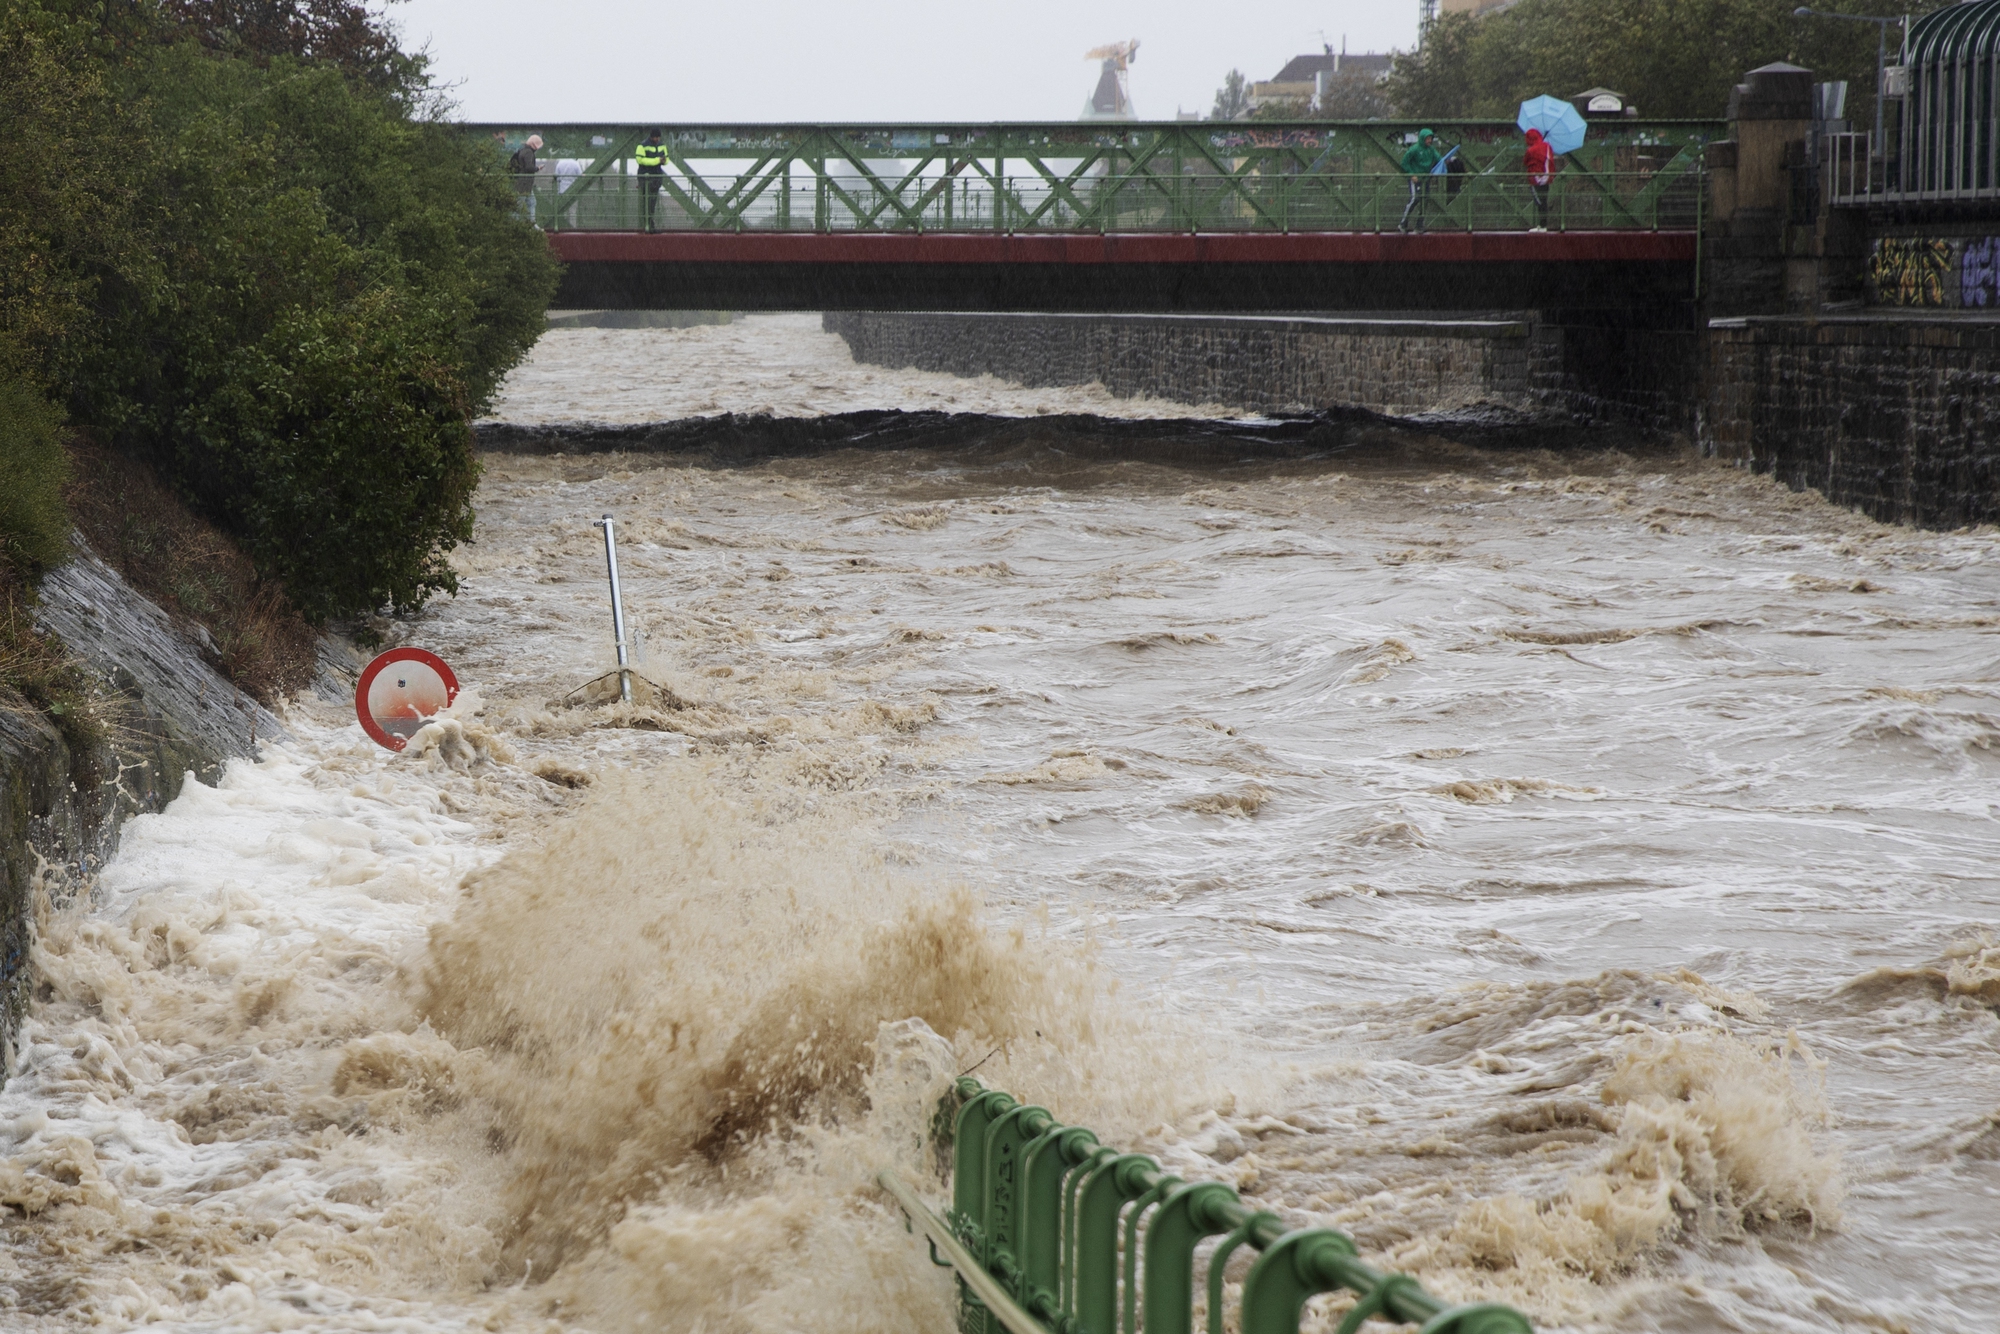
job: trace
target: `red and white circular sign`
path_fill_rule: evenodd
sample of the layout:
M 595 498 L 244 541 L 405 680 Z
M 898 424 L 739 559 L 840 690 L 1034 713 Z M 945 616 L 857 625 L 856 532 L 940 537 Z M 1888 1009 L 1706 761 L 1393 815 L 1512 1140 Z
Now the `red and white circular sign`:
M 385 651 L 366 666 L 357 683 L 355 705 L 360 724 L 372 739 L 392 751 L 401 751 L 411 736 L 433 715 L 451 704 L 460 689 L 454 673 L 442 659 L 423 649 L 405 647 Z

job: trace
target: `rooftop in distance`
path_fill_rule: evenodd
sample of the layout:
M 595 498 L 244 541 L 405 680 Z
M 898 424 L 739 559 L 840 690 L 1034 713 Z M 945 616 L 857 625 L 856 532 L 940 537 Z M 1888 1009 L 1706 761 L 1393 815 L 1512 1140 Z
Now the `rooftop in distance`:
M 1336 85 L 1379 84 L 1389 75 L 1394 57 L 1392 53 L 1350 53 L 1334 50 L 1329 46 L 1321 52 L 1295 56 L 1270 80 L 1253 83 L 1249 91 L 1249 110 L 1280 103 L 1302 104 L 1310 112 L 1319 111 L 1330 88 Z

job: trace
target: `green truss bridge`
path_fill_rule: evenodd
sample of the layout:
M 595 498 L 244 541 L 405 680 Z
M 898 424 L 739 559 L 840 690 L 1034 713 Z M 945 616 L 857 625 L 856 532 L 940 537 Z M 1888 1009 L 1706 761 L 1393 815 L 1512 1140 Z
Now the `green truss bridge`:
M 1510 122 L 1434 122 L 1460 170 L 1422 180 L 1415 203 L 1399 162 L 1420 126 L 1396 122 L 1235 122 L 844 125 L 661 125 L 665 170 L 640 174 L 636 154 L 653 126 L 567 124 L 469 125 L 504 158 L 534 133 L 543 137 L 539 172 L 514 184 L 566 267 L 561 305 L 600 308 L 1079 310 L 1403 309 L 1660 304 L 1691 297 L 1704 194 L 1703 146 L 1726 135 L 1720 121 L 1596 121 L 1583 148 L 1567 156 L 1542 209 L 1521 169 L 1522 137 Z

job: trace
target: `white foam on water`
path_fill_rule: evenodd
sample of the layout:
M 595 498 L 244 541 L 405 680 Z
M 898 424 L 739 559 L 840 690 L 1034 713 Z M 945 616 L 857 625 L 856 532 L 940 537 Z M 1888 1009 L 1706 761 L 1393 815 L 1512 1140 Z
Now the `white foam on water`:
M 823 331 L 817 314 L 767 314 L 740 317 L 729 324 L 646 330 L 560 329 L 546 332 L 526 362 L 509 376 L 497 397 L 491 419 L 519 425 L 562 423 L 643 424 L 726 413 L 796 417 L 869 410 L 940 411 L 1029 417 L 1060 413 L 1084 413 L 1140 419 L 1236 417 L 1241 409 L 1111 394 L 1101 383 L 1032 389 L 988 375 L 968 377 L 903 368 L 891 369 L 854 361 L 843 338 Z
M 267 747 L 259 763 L 231 762 L 215 788 L 190 780 L 174 803 L 125 827 L 118 854 L 81 900 L 44 909 L 35 960 L 41 985 L 14 1076 L 0 1098 L 0 1197 L 17 1208 L 5 1256 L 13 1322 L 181 1323 L 191 1328 L 458 1327 L 473 1316 L 427 1300 L 414 1313 L 387 1276 L 403 1269 L 431 1280 L 472 1265 L 487 1244 L 473 1184 L 445 1156 L 421 1150 L 383 1155 L 358 1139 L 371 1119 L 365 1102 L 337 1096 L 328 1077 L 344 1041 L 395 1026 L 404 1011 L 399 973 L 458 878 L 497 851 L 451 811 L 452 785 L 372 746 L 355 726 L 337 730 L 302 723 L 299 750 Z
M 1515 1301 L 1547 1329 L 1986 1329 L 2000 1296 L 2000 1064 L 1995 673 L 2000 587 L 1990 534 L 1893 529 L 1681 453 L 1493 454 L 1422 442 L 1326 461 L 1189 468 L 1077 458 L 1018 434 L 1005 449 L 837 454 L 722 470 L 639 456 L 488 460 L 477 543 L 455 554 L 464 591 L 393 633 L 441 652 L 488 701 L 415 754 L 386 757 L 329 712 L 296 716 L 301 743 L 135 824 L 89 906 L 50 915 L 24 1070 L 0 1097 L 6 1323 L 26 1327 L 934 1330 L 950 1318 L 950 1288 L 868 1179 L 884 1163 L 925 1179 L 922 1132 L 935 1091 L 962 1068 L 1302 1223 L 1330 1224 L 1447 1297 Z M 675 342 L 674 377 L 732 387 L 717 410 L 796 403 L 788 337 L 746 320 L 728 342 Z M 559 703 L 610 665 L 597 515 L 618 513 L 628 613 L 646 632 L 652 690 L 632 706 Z M 581 386 L 574 403 L 518 378 L 549 421 L 581 416 L 594 357 L 660 363 L 651 330 L 545 344 L 533 373 Z M 1346 1302 L 1327 1297 L 1307 1325 L 1330 1328 Z

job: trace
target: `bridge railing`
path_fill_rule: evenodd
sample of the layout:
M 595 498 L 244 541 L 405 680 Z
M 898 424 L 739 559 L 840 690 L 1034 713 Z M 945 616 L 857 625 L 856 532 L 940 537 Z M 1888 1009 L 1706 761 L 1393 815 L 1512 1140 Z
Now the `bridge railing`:
M 1868 131 L 1820 135 L 1815 166 L 1829 202 L 1836 206 L 1918 203 L 1930 204 L 1989 203 L 2000 198 L 2000 132 L 1967 137 L 1964 142 L 1941 142 L 1937 132 L 1919 133 L 1917 127 L 1906 127 L 1880 142 Z
M 1541 208 L 1524 173 L 1498 171 L 1424 179 L 1414 200 L 1407 178 L 1377 174 L 1340 178 L 1297 177 L 1227 182 L 1187 176 L 1163 190 L 1155 180 L 1106 176 L 1064 188 L 1035 175 L 946 181 L 911 204 L 869 177 L 836 174 L 784 183 L 723 214 L 707 202 L 702 188 L 676 177 L 603 176 L 562 189 L 557 179 L 538 179 L 533 186 L 536 221 L 553 230 L 599 231 L 1136 233 L 1241 231 L 1382 232 L 1406 227 L 1436 231 L 1581 230 L 1624 229 L 1684 231 L 1696 226 L 1702 167 L 1692 163 L 1671 178 L 1635 173 L 1555 179 Z M 729 182 L 705 178 L 703 184 L 716 193 Z
M 1529 1321 L 1514 1309 L 1489 1302 L 1452 1306 L 1433 1297 L 1408 1275 L 1384 1274 L 1361 1262 L 1351 1238 L 1330 1228 L 1288 1229 L 1275 1214 L 1252 1209 L 1222 1182 L 1183 1182 L 1151 1158 L 1102 1146 L 1091 1130 L 1060 1124 L 1045 1110 L 961 1077 L 940 1113 L 939 1126 L 950 1126 L 953 1179 L 950 1218 L 942 1219 L 893 1171 L 880 1173 L 879 1182 L 930 1240 L 932 1259 L 957 1271 L 963 1334 L 1191 1334 L 1198 1252 L 1211 1237 L 1204 1287 L 1209 1334 L 1224 1334 L 1226 1269 L 1243 1246 L 1259 1252 L 1242 1282 L 1236 1325 L 1241 1334 L 1297 1334 L 1305 1302 L 1316 1293 L 1349 1290 L 1357 1297 L 1335 1334 L 1354 1334 L 1369 1317 L 1421 1325 L 1421 1334 L 1533 1334 Z
M 1074 124 L 970 126 L 675 126 L 662 135 L 667 167 L 661 175 L 637 175 L 634 155 L 643 127 L 544 126 L 543 173 L 517 179 L 541 226 L 564 229 L 822 232 L 994 232 L 1384 231 L 1403 225 L 1411 191 L 1400 160 L 1421 127 L 1389 123 L 1178 122 L 1107 127 Z M 1715 122 L 1616 122 L 1594 125 L 1584 147 L 1565 157 L 1548 200 L 1550 229 L 1690 230 L 1697 216 L 1704 145 L 1724 132 Z M 1522 166 L 1522 138 L 1510 123 L 1473 121 L 1435 127 L 1463 170 L 1426 180 L 1407 221 L 1435 229 L 1524 230 L 1542 223 Z M 503 151 L 527 135 L 527 127 L 479 127 Z

